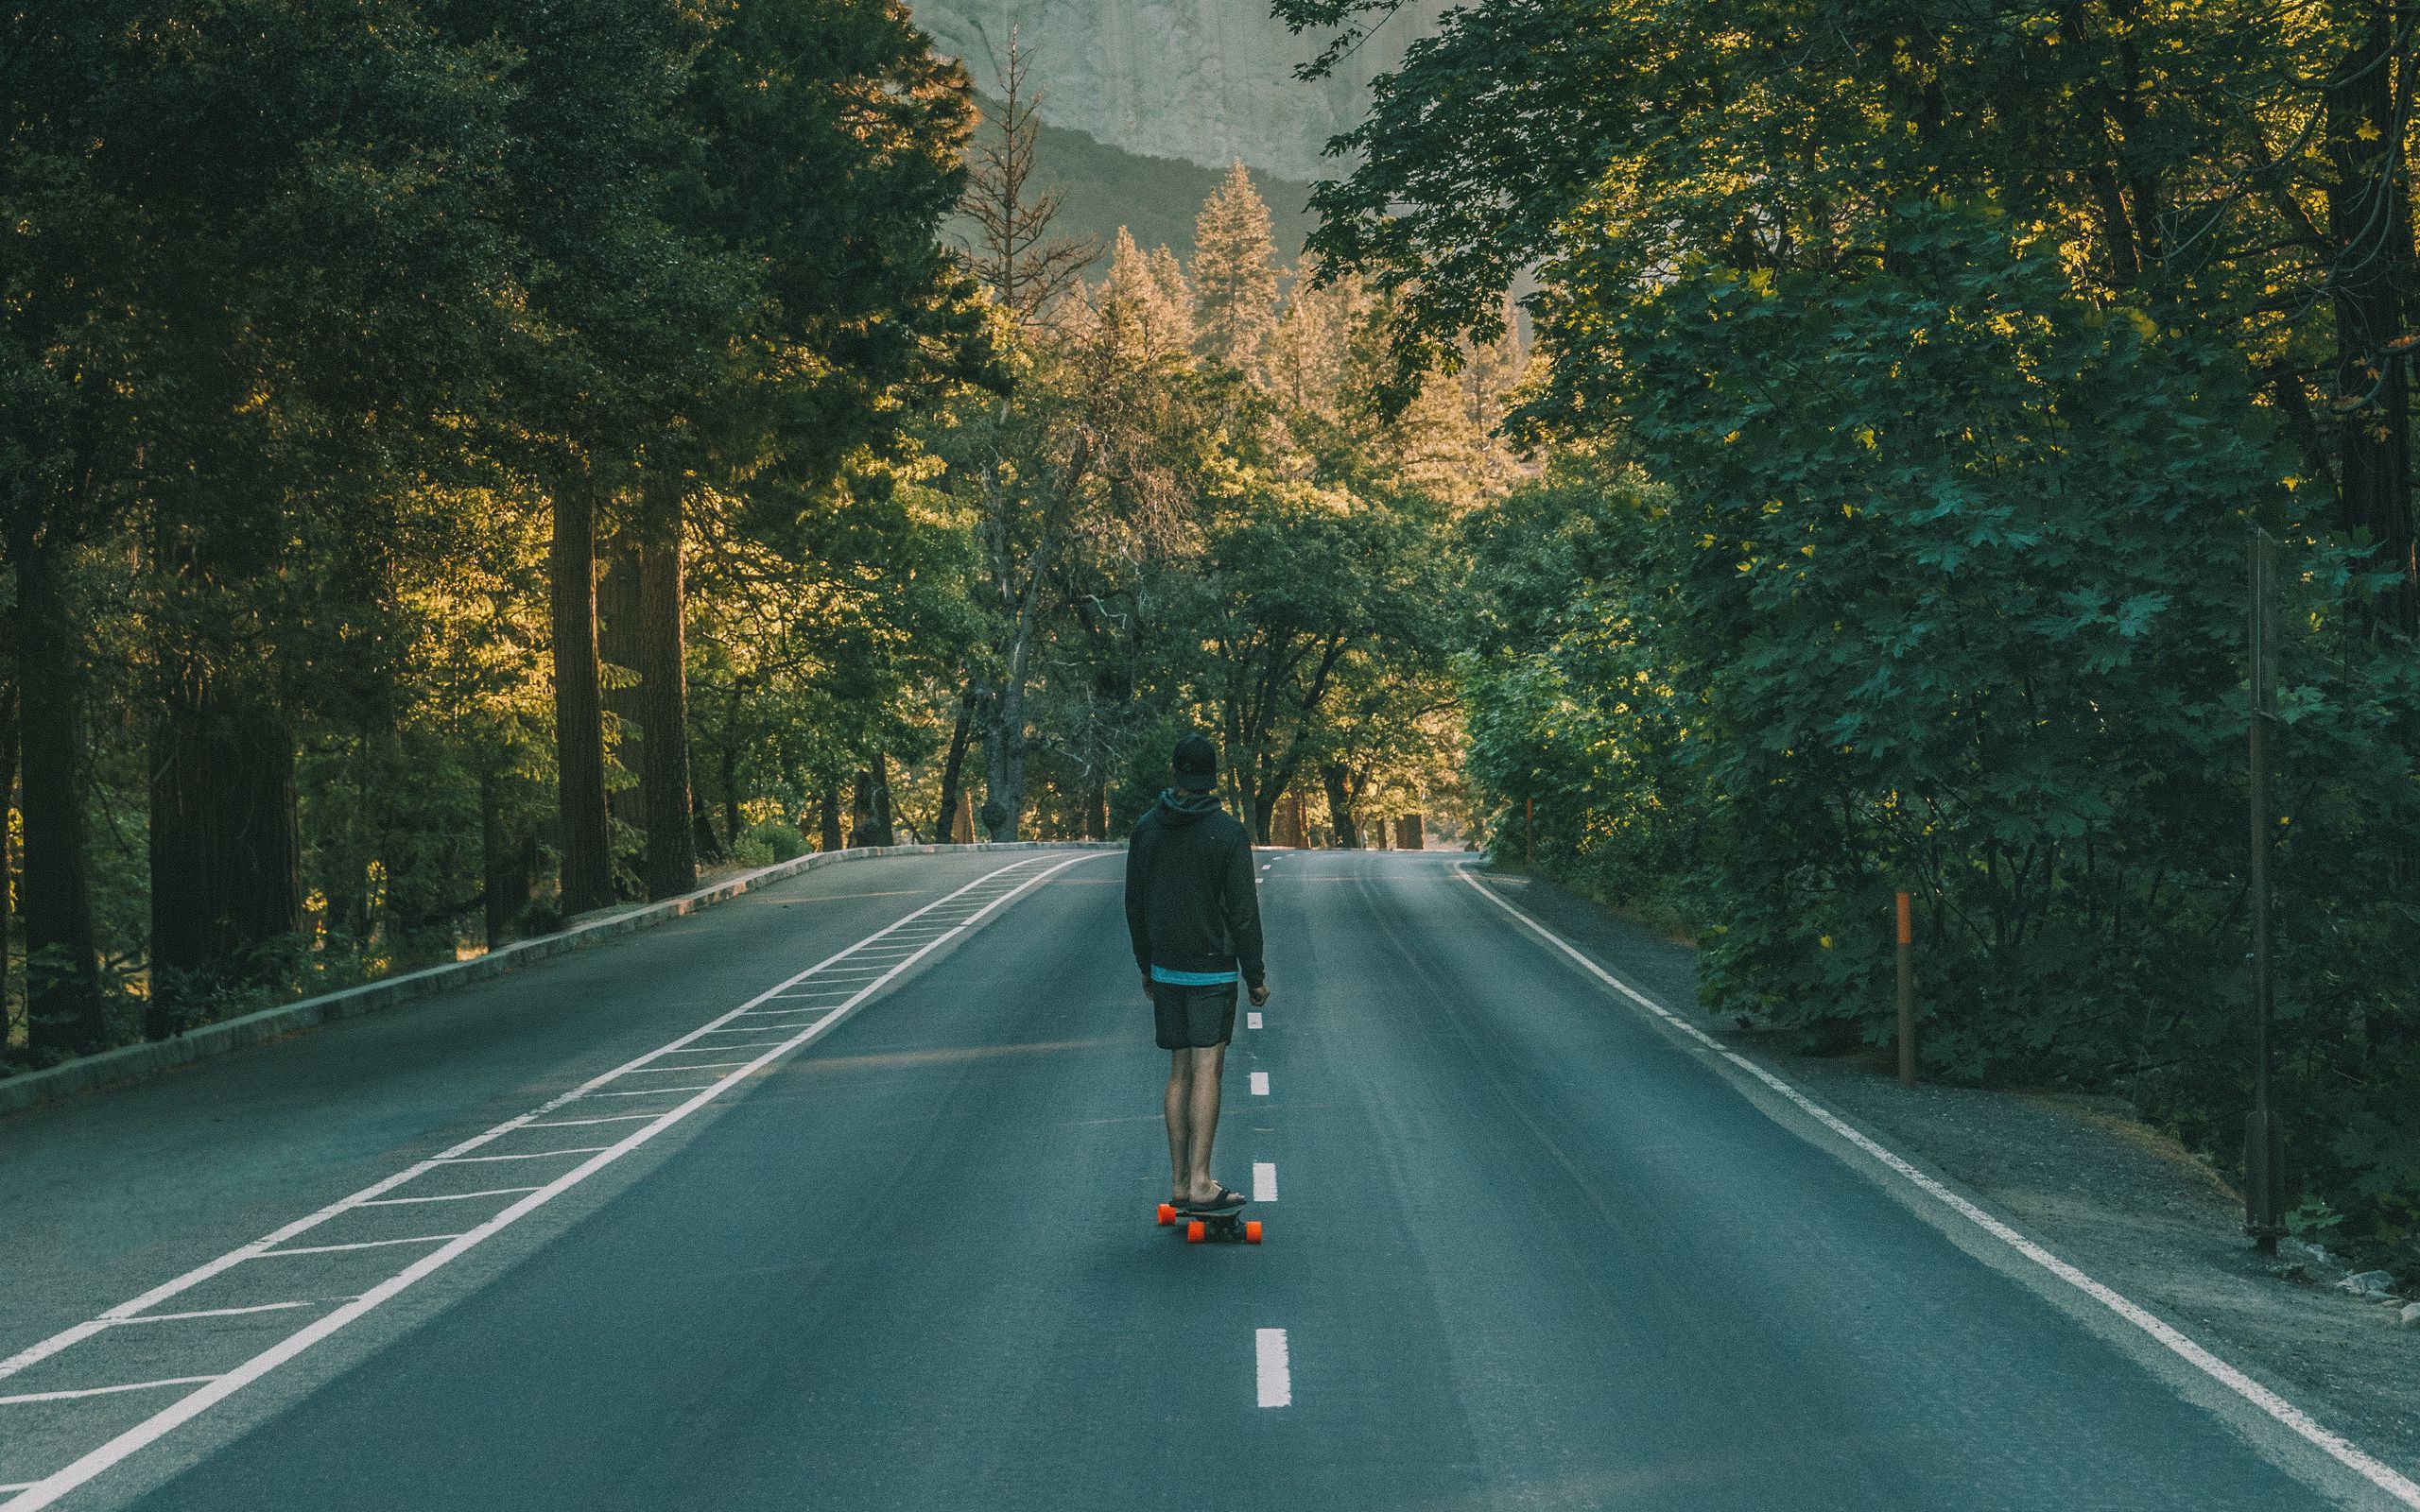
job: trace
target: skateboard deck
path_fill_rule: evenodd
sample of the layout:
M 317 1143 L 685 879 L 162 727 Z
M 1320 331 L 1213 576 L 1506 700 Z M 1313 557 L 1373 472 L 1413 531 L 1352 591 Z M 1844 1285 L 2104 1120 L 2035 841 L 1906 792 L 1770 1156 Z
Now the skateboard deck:
M 1164 1201 L 1157 1207 L 1157 1222 L 1163 1227 L 1182 1224 L 1187 1243 L 1213 1242 L 1260 1244 L 1263 1238 L 1263 1226 L 1259 1220 L 1243 1220 L 1240 1208 L 1219 1213 L 1190 1212 Z

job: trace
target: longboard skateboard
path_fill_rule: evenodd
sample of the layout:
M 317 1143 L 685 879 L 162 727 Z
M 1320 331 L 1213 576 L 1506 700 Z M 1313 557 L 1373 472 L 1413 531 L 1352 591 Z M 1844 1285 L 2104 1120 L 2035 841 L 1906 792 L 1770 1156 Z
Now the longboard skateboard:
M 1164 1227 L 1183 1223 L 1187 1243 L 1213 1242 L 1260 1244 L 1264 1236 L 1261 1221 L 1242 1219 L 1240 1208 L 1220 1213 L 1192 1213 L 1180 1209 L 1170 1203 L 1163 1202 L 1157 1208 L 1157 1222 Z

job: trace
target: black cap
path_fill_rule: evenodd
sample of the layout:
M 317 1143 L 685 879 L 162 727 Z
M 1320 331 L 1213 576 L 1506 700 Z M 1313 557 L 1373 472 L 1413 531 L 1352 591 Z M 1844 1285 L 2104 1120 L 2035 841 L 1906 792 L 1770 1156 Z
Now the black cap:
M 1206 792 L 1216 788 L 1218 755 L 1216 745 L 1204 735 L 1191 733 L 1178 739 L 1173 750 L 1171 764 L 1177 788 L 1187 791 Z

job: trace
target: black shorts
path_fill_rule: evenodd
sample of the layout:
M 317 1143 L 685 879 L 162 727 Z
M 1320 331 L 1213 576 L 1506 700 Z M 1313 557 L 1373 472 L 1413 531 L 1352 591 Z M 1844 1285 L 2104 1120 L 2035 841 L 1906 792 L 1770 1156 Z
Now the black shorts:
M 1232 982 L 1197 986 L 1178 985 L 1154 981 L 1151 985 L 1159 1048 L 1169 1049 L 1223 1045 L 1231 1040 L 1239 984 Z

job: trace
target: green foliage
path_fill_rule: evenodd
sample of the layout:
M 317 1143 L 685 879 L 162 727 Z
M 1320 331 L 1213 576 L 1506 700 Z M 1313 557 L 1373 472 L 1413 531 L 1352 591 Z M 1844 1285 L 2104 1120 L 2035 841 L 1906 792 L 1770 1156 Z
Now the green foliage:
M 1484 585 L 1466 671 L 1475 776 L 1506 805 L 1537 799 L 1540 859 L 1616 897 L 1664 902 L 1703 920 L 1708 1002 L 1798 1030 L 1810 1044 L 1885 1043 L 1892 1031 L 1891 892 L 1918 896 L 1927 1074 L 1956 1080 L 2115 1086 L 2199 1138 L 2223 1143 L 2226 1109 L 2241 1107 L 2248 1030 L 2241 962 L 2244 539 L 2255 522 L 2287 536 L 2281 872 L 2292 923 L 2279 1015 L 2291 1040 L 2283 1094 L 2304 1166 L 2319 1188 L 2391 1228 L 2410 1221 L 2415 1131 L 2394 1089 L 2414 1074 L 2409 902 L 2378 891 L 2420 815 L 2409 760 L 2420 693 L 2409 658 L 2360 634 L 2360 558 L 2319 536 L 2281 480 L 2290 472 L 2229 355 L 2137 310 L 2080 299 L 2054 259 L 2014 249 L 1995 218 L 1919 207 L 1893 219 L 1878 272 L 1853 280 L 1693 266 L 1624 311 L 1613 335 L 1631 360 L 1588 383 L 1645 488 L 1616 468 L 1564 469 L 1473 524 Z M 1519 844 L 1518 815 L 1499 811 L 1497 847 Z
M 743 866 L 761 866 L 790 860 L 806 852 L 805 840 L 795 825 L 780 820 L 766 820 L 751 826 L 733 847 L 733 858 Z
M 1188 271 L 1197 293 L 1201 348 L 1207 360 L 1240 368 L 1253 362 L 1276 319 L 1279 275 L 1269 208 L 1254 189 L 1248 172 L 1238 161 L 1221 184 L 1204 203 L 1194 232 L 1195 254 Z
M 2244 1104 L 2242 539 L 2256 522 L 2281 537 L 2280 1071 L 2293 1164 L 2360 1235 L 2393 1237 L 2420 1221 L 2420 1005 L 2411 993 L 2415 725 L 2409 319 L 2420 284 L 2407 225 L 2415 129 L 2405 100 L 2419 38 L 2382 5 L 2278 9 L 2239 0 L 1963 7 L 1810 6 L 1785 0 L 1472 0 L 1378 79 L 1349 172 L 1314 191 L 1324 276 L 1357 281 L 1391 311 L 1376 401 L 1396 411 L 1504 325 L 1504 297 L 1520 283 L 1545 354 L 1514 426 L 1567 452 L 1557 471 L 1474 526 L 1483 582 L 1465 674 L 1475 768 L 1503 822 L 1534 795 L 1541 858 L 1599 891 L 1695 918 L 1714 994 L 1836 1045 L 1882 1037 L 1891 890 L 1915 890 L 1936 1074 L 2114 1085 L 2231 1163 Z M 1332 68 L 1403 0 L 1274 0 L 1280 17 L 1330 37 L 1313 71 Z
M 75 750 L 74 793 L 28 782 L 22 806 L 49 817 L 29 856 L 20 911 L 93 956 L 108 1022 L 82 1050 L 546 927 L 556 782 L 546 534 L 555 497 L 579 489 L 614 532 L 653 507 L 650 487 L 686 494 L 692 724 L 709 755 L 696 782 L 731 841 L 747 838 L 741 809 L 767 797 L 796 809 L 812 782 L 841 780 L 874 748 L 920 752 L 911 683 L 953 663 L 966 635 L 963 525 L 923 483 L 901 429 L 942 387 L 985 374 L 992 348 L 962 275 L 934 235 L 956 196 L 970 107 L 962 79 L 889 0 L 668 7 L 649 0 L 564 0 L 544 7 L 402 0 L 328 10 L 251 3 L 187 9 L 128 0 L 62 12 L 12 33 L 0 223 L 0 552 L 16 582 L 32 570 L 78 611 L 63 660 L 4 669 L 13 687 L 85 711 Z M 268 796 L 239 847 L 203 843 L 229 772 Z M 199 968 L 165 960 L 166 936 L 190 919 Z M 223 917 L 264 889 L 292 901 L 241 924 Z M 25 1024 L 22 976 L 0 994 Z

